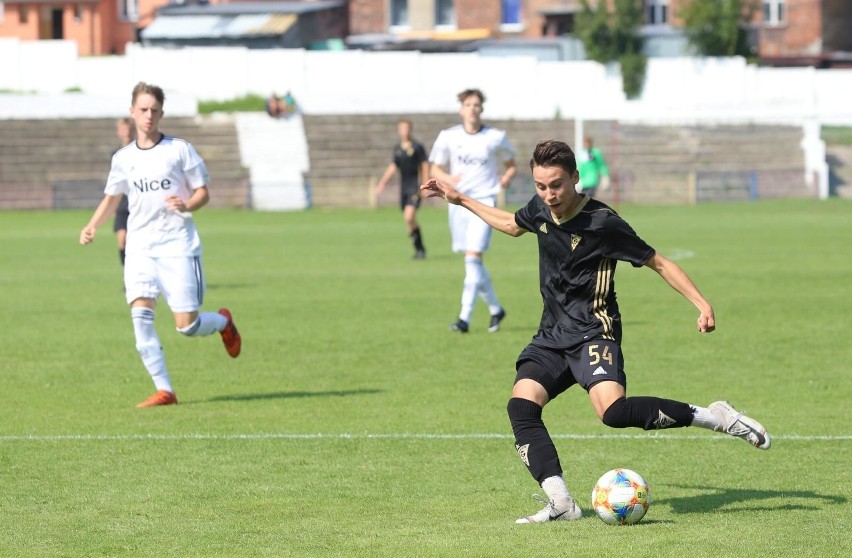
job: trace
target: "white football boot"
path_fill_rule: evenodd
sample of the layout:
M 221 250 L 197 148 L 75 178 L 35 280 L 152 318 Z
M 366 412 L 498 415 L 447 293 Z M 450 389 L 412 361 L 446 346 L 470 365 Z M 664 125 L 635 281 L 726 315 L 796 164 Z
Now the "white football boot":
M 546 506 L 543 509 L 533 515 L 515 520 L 517 524 L 536 523 L 545 523 L 551 521 L 574 520 L 578 519 L 582 517 L 582 511 L 570 495 L 566 500 L 562 500 L 558 503 L 552 499 L 547 499 L 537 494 L 532 497 Z
M 726 401 L 716 401 L 708 406 L 709 410 L 719 422 L 721 426 L 718 430 L 733 436 L 741 438 L 745 440 L 759 449 L 769 449 L 771 444 L 771 437 L 760 423 L 742 413 L 737 411 Z

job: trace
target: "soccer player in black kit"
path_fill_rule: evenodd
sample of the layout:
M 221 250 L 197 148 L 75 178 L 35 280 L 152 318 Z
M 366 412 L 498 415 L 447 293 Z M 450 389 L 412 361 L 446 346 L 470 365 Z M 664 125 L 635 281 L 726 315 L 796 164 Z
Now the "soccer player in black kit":
M 530 163 L 537 195 L 515 214 L 477 202 L 434 178 L 420 188 L 428 197 L 441 196 L 450 203 L 465 207 L 494 228 L 515 237 L 531 231 L 538 237 L 541 292 L 544 306 L 539 330 L 517 359 L 515 385 L 507 408 L 519 456 L 547 495 L 544 508 L 535 514 L 518 519 L 516 523 L 542 523 L 547 521 L 580 519 L 582 511 L 568 492 L 555 446 L 542 420 L 543 406 L 576 383 L 586 390 L 602 423 L 613 428 L 638 427 L 646 430 L 698 426 L 740 437 L 760 449 L 769 449 L 772 440 L 762 425 L 734 409 L 726 400 L 712 403 L 706 408 L 657 397 L 627 397 L 623 358 L 621 351 L 621 319 L 614 290 L 614 274 L 617 260 L 651 268 L 698 309 L 697 329 L 704 334 L 716 329 L 713 309 L 682 268 L 647 245 L 609 206 L 574 191 L 579 178 L 574 153 L 564 142 L 549 140 L 538 143 Z
M 429 164 L 423 145 L 411 137 L 413 126 L 409 119 L 401 119 L 398 123 L 397 129 L 400 141 L 394 148 L 392 161 L 388 166 L 376 186 L 376 194 L 381 193 L 398 168 L 400 172 L 400 205 L 409 230 L 409 234 L 415 249 L 414 259 L 424 259 L 426 254 L 421 231 L 416 219 L 416 212 L 421 202 L 419 185 L 429 177 Z

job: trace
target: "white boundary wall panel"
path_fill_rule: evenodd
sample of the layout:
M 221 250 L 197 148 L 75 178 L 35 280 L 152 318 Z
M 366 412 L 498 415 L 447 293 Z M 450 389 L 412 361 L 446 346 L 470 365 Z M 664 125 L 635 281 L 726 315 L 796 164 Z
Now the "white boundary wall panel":
M 623 96 L 618 66 L 586 61 L 542 62 L 531 56 L 490 57 L 472 53 L 445 53 L 341 51 L 308 51 L 300 49 L 253 50 L 242 47 L 196 47 L 173 49 L 128 44 L 125 56 L 78 57 L 72 41 L 22 41 L 0 38 L 0 88 L 22 95 L 58 94 L 71 89 L 81 89 L 84 95 L 123 97 L 125 105 L 134 84 L 142 80 L 162 86 L 167 94 L 167 113 L 176 114 L 172 99 L 182 96 L 199 100 L 226 100 L 250 94 L 264 96 L 291 91 L 306 114 L 382 114 L 454 112 L 458 109 L 456 94 L 464 88 L 478 87 L 487 95 L 485 118 L 545 119 L 550 118 L 616 119 L 645 124 L 752 123 L 798 124 L 814 118 L 826 124 L 852 125 L 852 69 L 762 68 L 747 64 L 743 58 L 650 58 L 642 98 L 630 101 Z M 0 94 L 0 118 L 14 118 L 21 100 Z M 70 116 L 66 104 L 49 99 L 65 117 Z M 113 116 L 112 103 L 104 103 L 104 116 Z M 91 116 L 88 107 L 79 116 Z

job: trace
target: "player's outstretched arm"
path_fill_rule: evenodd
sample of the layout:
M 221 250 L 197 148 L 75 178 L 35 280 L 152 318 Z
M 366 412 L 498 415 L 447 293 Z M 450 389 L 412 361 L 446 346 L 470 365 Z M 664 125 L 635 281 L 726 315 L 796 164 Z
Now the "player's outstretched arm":
M 464 207 L 475 214 L 493 228 L 514 237 L 524 234 L 526 230 L 517 225 L 514 218 L 514 214 L 495 207 L 489 206 L 458 192 L 450 185 L 435 179 L 431 179 L 425 184 L 420 186 L 420 190 L 423 197 L 441 197 L 450 203 Z
M 696 306 L 700 313 L 697 322 L 699 332 L 708 333 L 715 330 L 715 318 L 713 308 L 700 292 L 695 284 L 682 268 L 674 262 L 657 253 L 644 265 L 654 270 L 673 288 Z
M 108 216 L 113 214 L 117 208 L 120 201 L 121 195 L 114 196 L 106 195 L 101 201 L 95 210 L 89 222 L 82 230 L 80 236 L 80 244 L 85 245 L 93 242 L 96 232 L 97 227 L 101 225 L 106 220 Z

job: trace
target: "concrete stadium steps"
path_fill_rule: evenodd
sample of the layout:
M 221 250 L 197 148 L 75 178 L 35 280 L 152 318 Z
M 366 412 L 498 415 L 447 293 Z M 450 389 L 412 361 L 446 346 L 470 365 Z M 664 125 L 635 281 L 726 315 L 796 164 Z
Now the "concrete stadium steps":
M 794 126 L 650 126 L 628 125 L 607 121 L 586 121 L 583 128 L 584 134 L 592 136 L 609 163 L 614 188 L 597 194 L 602 200 L 659 203 L 687 203 L 697 198 L 693 188 L 700 174 L 719 176 L 718 184 L 738 180 L 736 197 L 749 188 L 746 170 L 760 173 L 762 183 L 771 183 L 777 195 L 810 195 L 804 188 L 804 156 L 800 145 L 802 129 Z M 377 199 L 372 193 L 373 187 L 390 161 L 392 147 L 396 140 L 396 124 L 401 116 L 409 117 L 414 125 L 414 135 L 429 151 L 440 130 L 459 121 L 457 113 L 423 115 L 307 115 L 303 118 L 310 149 L 311 166 L 308 174 L 314 205 L 322 207 L 363 207 L 369 205 L 394 205 L 398 203 L 398 185 L 396 177 Z M 507 195 L 510 202 L 519 203 L 528 199 L 534 190 L 528 162 L 535 144 L 542 139 L 560 139 L 574 145 L 574 122 L 562 120 L 523 121 L 485 119 L 488 124 L 505 129 L 517 151 L 518 173 Z M 720 188 L 708 195 L 728 200 L 730 188 Z M 773 194 L 772 187 L 760 187 L 760 194 Z
M 804 158 L 800 145 L 802 129 L 790 126 L 637 126 L 605 121 L 586 121 L 583 132 L 594 137 L 611 167 L 613 189 L 598 194 L 602 200 L 659 203 L 684 203 L 699 197 L 692 188 L 696 183 L 713 185 L 709 199 L 735 199 L 749 188 L 747 171 L 755 171 L 760 196 L 800 196 L 812 194 L 804 189 Z M 0 129 L 0 208 L 89 207 L 100 195 L 116 143 L 113 119 L 42 121 L 4 121 Z M 313 205 L 320 207 L 362 207 L 399 204 L 396 177 L 379 197 L 374 195 L 374 185 L 390 161 L 399 115 L 302 115 L 309 160 L 307 174 Z M 191 141 L 206 160 L 211 176 L 211 206 L 250 207 L 249 170 L 242 166 L 234 116 L 218 116 L 168 119 L 162 125 L 165 132 Z M 528 164 L 534 145 L 542 139 L 555 138 L 574 144 L 574 122 L 569 120 L 486 120 L 491 125 L 506 129 L 517 151 L 518 174 L 506 196 L 513 203 L 523 203 L 535 192 Z M 459 121 L 456 113 L 408 115 L 414 124 L 414 135 L 429 151 L 440 130 Z M 852 167 L 852 153 L 833 157 L 849 163 L 831 165 L 842 193 L 844 184 L 852 184 L 852 176 L 842 175 Z
M 81 119 L 77 120 L 5 120 L 0 127 L 0 209 L 26 208 L 51 209 L 84 207 L 93 208 L 102 196 L 112 154 L 117 147 L 114 119 Z M 162 124 L 163 132 L 191 141 L 206 162 L 211 178 L 211 207 L 246 207 L 248 200 L 248 171 L 241 166 L 235 127 L 232 120 L 210 117 L 165 119 Z
M 397 140 L 396 125 L 401 117 L 409 118 L 414 125 L 413 136 L 423 144 L 428 154 L 440 130 L 459 122 L 458 114 L 451 114 L 377 115 L 304 115 L 305 130 L 309 145 L 311 165 L 307 175 L 311 186 L 314 205 L 331 207 L 364 206 L 369 204 L 398 205 L 399 193 L 398 177 L 393 178 L 383 193 L 376 200 L 371 191 L 391 160 L 392 149 Z M 557 138 L 573 143 L 573 123 L 569 121 L 549 120 L 545 121 L 487 120 L 487 124 L 508 130 L 510 139 L 518 152 L 517 160 L 518 170 L 514 185 L 532 192 L 532 181 L 528 163 L 534 145 L 542 139 Z
M 52 185 L 42 181 L 34 182 L 13 182 L 0 179 L 0 210 L 13 210 L 17 209 L 38 210 L 48 210 L 53 208 L 53 189 Z

